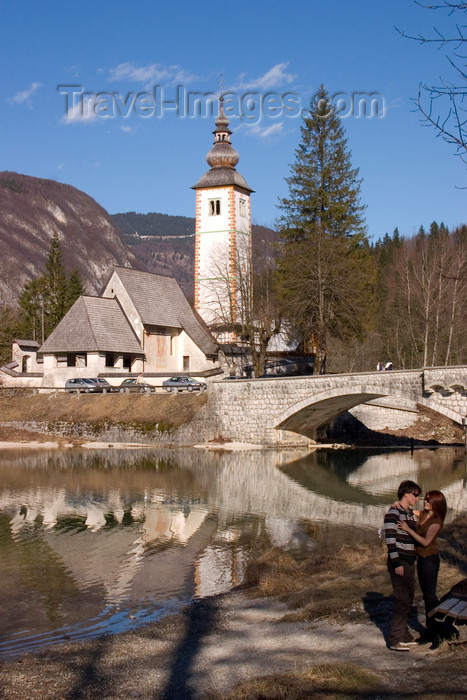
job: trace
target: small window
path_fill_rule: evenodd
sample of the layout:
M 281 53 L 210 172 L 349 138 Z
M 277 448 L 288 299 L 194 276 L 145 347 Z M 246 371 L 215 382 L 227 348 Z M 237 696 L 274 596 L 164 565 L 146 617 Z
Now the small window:
M 115 363 L 115 357 L 114 353 L 108 352 L 105 356 L 105 366 L 108 367 L 114 367 Z
M 219 199 L 212 199 L 210 200 L 209 201 L 209 215 L 211 216 L 215 216 L 220 215 L 221 211 L 221 200 Z
M 190 367 L 189 366 L 190 362 L 189 364 L 190 359 L 189 356 L 183 356 L 183 371 L 189 371 Z
M 72 353 L 68 353 L 67 356 L 67 366 L 70 367 L 75 367 L 76 365 L 76 354 Z
M 77 354 L 76 357 L 76 367 L 86 367 L 87 365 L 87 354 Z
M 240 199 L 239 202 L 239 212 L 240 216 L 245 217 L 246 217 L 246 200 L 244 199 Z

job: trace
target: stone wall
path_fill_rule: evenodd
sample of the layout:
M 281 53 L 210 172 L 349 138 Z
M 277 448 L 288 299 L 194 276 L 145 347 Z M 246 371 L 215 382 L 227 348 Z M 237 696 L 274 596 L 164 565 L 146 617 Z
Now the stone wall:
M 405 401 L 402 399 L 397 403 L 390 397 L 383 397 L 357 406 L 348 412 L 369 429 L 377 431 L 387 429 L 398 430 L 407 428 L 416 423 L 418 416 L 417 404 L 412 401 Z

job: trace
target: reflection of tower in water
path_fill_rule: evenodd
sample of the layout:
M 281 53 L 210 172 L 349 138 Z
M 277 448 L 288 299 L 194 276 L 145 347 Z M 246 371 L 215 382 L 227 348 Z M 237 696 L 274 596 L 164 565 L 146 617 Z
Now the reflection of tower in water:
M 197 558 L 195 562 L 195 589 L 194 596 L 202 597 L 228 591 L 234 586 L 238 585 L 243 581 L 244 569 L 249 553 L 237 542 L 242 533 L 237 527 L 217 531 L 215 540 L 206 547 Z

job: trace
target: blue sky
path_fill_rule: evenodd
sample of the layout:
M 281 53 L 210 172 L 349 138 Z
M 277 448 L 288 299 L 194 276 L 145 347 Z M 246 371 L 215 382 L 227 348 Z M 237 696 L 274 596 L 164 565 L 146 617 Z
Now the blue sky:
M 274 225 L 279 198 L 287 194 L 286 180 L 300 137 L 300 109 L 306 107 L 322 82 L 331 94 L 343 96 L 348 114 L 343 120 L 354 167 L 359 167 L 369 235 L 376 240 L 397 227 L 407 236 L 436 220 L 451 228 L 466 222 L 467 170 L 450 145 L 435 136 L 433 129 L 422 126 L 412 100 L 417 96 L 419 83 L 439 84 L 439 76 L 453 77 L 444 50 L 401 38 L 394 26 L 413 34 L 432 34 L 434 25 L 442 29 L 455 25 L 445 13 L 429 11 L 408 0 L 363 0 L 255 1 L 238 3 L 137 0 L 133 3 L 111 0 L 70 2 L 26 0 L 21 3 L 3 3 L 0 12 L 1 79 L 0 140 L 0 169 L 59 180 L 85 191 L 111 213 L 126 211 L 163 213 L 194 216 L 194 192 L 190 188 L 208 168 L 204 157 L 212 144 L 213 116 L 185 116 L 167 104 L 179 95 L 218 93 L 221 73 L 225 92 L 230 92 L 232 143 L 241 156 L 237 168 L 252 188 L 252 213 L 254 224 Z M 357 93 L 376 93 L 385 110 L 370 118 L 351 114 L 351 98 Z M 153 110 L 154 95 L 165 100 L 161 110 Z M 237 114 L 242 104 L 251 118 Z M 258 120 L 260 101 L 267 106 Z

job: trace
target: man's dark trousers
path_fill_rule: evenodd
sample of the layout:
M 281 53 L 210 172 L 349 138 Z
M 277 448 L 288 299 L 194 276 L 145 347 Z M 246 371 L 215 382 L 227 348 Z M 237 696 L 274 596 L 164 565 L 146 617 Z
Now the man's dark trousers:
M 389 640 L 389 645 L 392 646 L 400 642 L 407 642 L 412 640 L 413 638 L 408 628 L 408 621 L 411 607 L 413 602 L 415 587 L 415 564 L 402 560 L 401 563 L 404 569 L 404 576 L 397 575 L 392 564 L 388 561 L 388 569 L 393 589 L 394 599 L 394 603 Z

